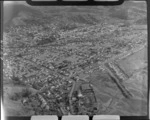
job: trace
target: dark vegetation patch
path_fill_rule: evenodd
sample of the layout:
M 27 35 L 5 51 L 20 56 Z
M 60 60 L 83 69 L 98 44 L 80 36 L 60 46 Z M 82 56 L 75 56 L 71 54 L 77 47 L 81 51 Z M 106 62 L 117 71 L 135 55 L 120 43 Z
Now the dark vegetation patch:
M 21 91 L 22 92 L 15 93 L 9 97 L 11 98 L 9 99 L 16 101 L 20 99 L 29 97 L 31 95 L 31 91 L 28 89 L 26 88 Z
M 94 16 L 87 14 L 77 14 L 79 15 L 75 15 L 68 18 L 70 20 L 77 23 L 88 24 L 93 25 L 96 21 L 97 23 L 97 19 L 95 18 L 94 17 Z
M 21 96 L 24 97 L 29 97 L 31 95 L 31 91 L 30 90 L 26 88 L 27 89 L 23 89 L 21 93 Z
M 72 23 L 61 21 L 63 22 L 60 22 L 58 26 L 60 30 L 64 30 L 65 31 L 69 30 L 73 30 L 77 28 L 78 27 L 76 23 Z
M 125 8 L 115 9 L 117 8 L 112 8 L 108 11 L 110 12 L 110 17 L 116 18 L 124 20 L 128 20 L 129 19 L 128 14 L 128 10 Z
M 42 39 L 36 43 L 38 44 L 36 45 L 44 45 L 55 42 L 56 41 L 56 37 L 53 35 L 49 35 L 51 36 L 46 36 L 42 37 Z
M 146 25 L 147 23 L 147 17 L 139 19 L 135 22 L 135 23 L 139 25 Z
M 24 85 L 23 81 L 21 81 L 19 77 L 13 76 L 12 75 L 11 79 L 14 85 Z
M 28 25 L 40 25 L 44 23 L 40 21 L 35 19 L 25 19 L 24 22 Z

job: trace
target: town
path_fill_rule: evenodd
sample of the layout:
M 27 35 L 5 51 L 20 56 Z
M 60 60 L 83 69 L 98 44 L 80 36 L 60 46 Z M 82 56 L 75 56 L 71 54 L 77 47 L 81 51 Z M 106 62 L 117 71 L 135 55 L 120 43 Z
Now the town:
M 109 9 L 104 7 L 91 8 L 89 11 L 87 7 L 86 8 L 74 7 L 74 9 L 70 7 L 65 7 L 65 9 L 58 7 L 59 13 L 55 12 L 56 8 L 53 10 L 47 8 L 41 8 L 33 10 L 31 8 L 27 8 L 23 11 L 24 17 L 20 15 L 12 20 L 13 22 L 5 27 L 4 32 L 3 48 L 4 80 L 4 94 L 6 91 L 6 99 L 10 99 L 14 105 L 17 100 L 21 108 L 23 108 L 27 111 L 22 111 L 19 115 L 26 113 L 26 115 L 56 115 L 60 116 L 65 115 L 88 115 L 90 116 L 100 114 L 107 114 L 134 115 L 139 114 L 146 115 L 146 107 L 141 114 L 140 111 L 141 100 L 145 101 L 147 98 L 146 94 L 147 86 L 147 55 L 147 27 L 145 23 L 139 24 L 141 18 L 144 19 L 146 13 L 142 11 L 141 16 L 136 22 L 136 18 L 127 18 L 132 20 L 125 20 L 126 16 L 118 18 L 112 13 L 109 17 L 103 15 L 99 17 L 95 11 L 97 10 L 108 14 Z M 131 108 L 124 107 L 127 103 Z M 135 107 L 137 105 L 131 102 L 139 103 L 139 106 Z M 137 93 L 139 89 L 142 89 L 140 93 Z M 140 80 L 144 82 L 140 85 Z M 41 10 L 45 9 L 45 13 Z M 136 112 L 133 108 L 137 108 Z M 133 12 L 132 14 L 138 14 Z M 134 83 L 136 79 L 137 83 Z M 121 7 L 118 9 L 122 10 Z

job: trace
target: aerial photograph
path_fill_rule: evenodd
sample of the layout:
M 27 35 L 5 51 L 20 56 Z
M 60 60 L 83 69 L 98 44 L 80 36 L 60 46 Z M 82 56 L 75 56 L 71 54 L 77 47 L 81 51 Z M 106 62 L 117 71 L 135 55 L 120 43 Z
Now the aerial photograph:
M 148 83 L 147 42 L 147 5 L 145 1 L 141 2 L 130 1 L 126 1 L 122 4 L 117 6 L 39 6 L 31 6 L 22 1 L 22 2 L 4 3 L 3 18 L 3 37 L 1 50 L 3 65 L 3 104 L 6 116 L 21 116 L 44 115 L 55 115 L 59 116 L 68 115 L 87 115 L 91 116 L 96 115 L 109 115 L 132 116 L 147 116 L 148 92 Z

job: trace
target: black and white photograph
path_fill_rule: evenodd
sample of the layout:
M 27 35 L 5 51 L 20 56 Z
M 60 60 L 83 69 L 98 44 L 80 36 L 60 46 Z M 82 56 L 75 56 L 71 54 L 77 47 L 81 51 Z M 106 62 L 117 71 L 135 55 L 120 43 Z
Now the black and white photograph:
M 55 115 L 59 116 L 68 115 L 86 115 L 90 116 L 99 115 L 141 116 L 147 116 L 148 102 L 148 50 L 147 6 L 146 1 L 125 0 L 123 4 L 114 6 L 62 6 L 32 6 L 23 1 L 7 1 L 3 2 L 3 36 L 2 45 L 3 77 L 3 104 L 6 117 L 7 116 L 21 116 L 44 115 Z

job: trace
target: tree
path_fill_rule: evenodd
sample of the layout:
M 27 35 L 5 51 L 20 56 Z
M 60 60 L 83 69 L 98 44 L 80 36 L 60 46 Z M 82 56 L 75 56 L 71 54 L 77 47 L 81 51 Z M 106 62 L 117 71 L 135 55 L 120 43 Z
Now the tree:
M 19 78 L 20 77 L 17 77 L 13 75 L 11 78 L 11 80 L 12 80 L 14 84 L 18 84 L 18 85 L 22 84 L 22 83 Z
M 24 97 L 29 97 L 31 95 L 31 91 L 30 90 L 26 88 L 27 89 L 23 89 L 21 93 L 21 96 Z

